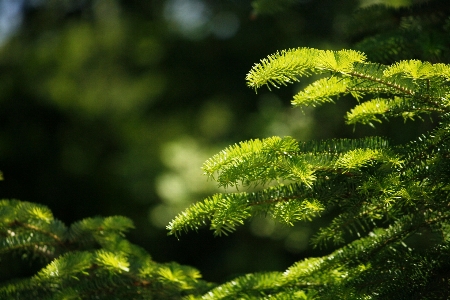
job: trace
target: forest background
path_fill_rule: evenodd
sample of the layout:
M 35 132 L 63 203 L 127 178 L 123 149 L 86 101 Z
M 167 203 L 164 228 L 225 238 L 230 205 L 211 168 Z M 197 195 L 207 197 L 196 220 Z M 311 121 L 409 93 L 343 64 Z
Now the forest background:
M 46 204 L 66 225 L 86 217 L 124 215 L 133 220 L 136 228 L 127 235 L 131 241 L 143 247 L 159 262 L 175 261 L 198 268 L 207 281 L 221 282 L 248 272 L 282 270 L 305 257 L 323 255 L 333 250 L 312 249 L 308 242 L 312 233 L 325 222 L 326 218 L 288 228 L 258 217 L 231 236 L 216 238 L 206 229 L 177 239 L 168 235 L 165 227 L 174 216 L 190 204 L 218 191 L 216 184 L 207 180 L 200 168 L 205 160 L 228 145 L 247 139 L 289 135 L 301 141 L 374 135 L 387 136 L 395 144 L 407 142 L 434 125 L 429 121 L 404 124 L 402 120 L 388 122 L 375 128 L 345 126 L 343 116 L 352 103 L 310 109 L 305 113 L 291 107 L 289 100 L 294 92 L 309 84 L 307 80 L 274 93 L 262 89 L 258 94 L 245 86 L 245 75 L 254 63 L 280 49 L 303 47 L 337 50 L 351 47 L 356 38 L 349 26 L 353 11 L 378 1 L 300 0 L 286 12 L 255 16 L 250 1 L 188 0 L 144 1 L 92 0 L 0 0 L 0 166 L 4 179 L 0 184 L 0 197 Z M 3 260 L 0 277 L 36 272 L 28 265 L 9 265 Z M 391 5 L 406 5 L 409 1 L 386 1 Z

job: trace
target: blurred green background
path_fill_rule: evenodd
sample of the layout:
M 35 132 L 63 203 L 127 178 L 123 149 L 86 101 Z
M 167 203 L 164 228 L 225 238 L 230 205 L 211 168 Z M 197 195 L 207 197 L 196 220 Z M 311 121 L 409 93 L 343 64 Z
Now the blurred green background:
M 0 168 L 6 180 L 0 182 L 0 196 L 45 204 L 67 225 L 84 217 L 122 215 L 132 218 L 137 228 L 128 234 L 131 241 L 145 248 L 159 262 L 175 261 L 198 267 L 206 280 L 220 282 L 243 273 L 266 270 L 283 270 L 303 257 L 322 255 L 330 250 L 311 249 L 308 239 L 323 221 L 299 224 L 292 228 L 283 227 L 265 219 L 255 219 L 228 237 L 215 237 L 206 229 L 184 235 L 179 240 L 167 234 L 165 227 L 172 218 L 193 202 L 219 191 L 216 184 L 202 175 L 201 166 L 206 159 L 227 146 L 246 139 L 290 135 L 300 140 L 321 139 L 335 137 L 357 137 L 376 134 L 389 136 L 397 142 L 408 141 L 419 130 L 427 130 L 427 123 L 415 125 L 392 122 L 377 129 L 345 126 L 343 114 L 354 103 L 345 97 L 340 104 L 302 110 L 290 108 L 290 100 L 294 92 L 312 81 L 306 79 L 295 85 L 271 92 L 264 87 L 258 93 L 246 87 L 245 76 L 255 62 L 278 50 L 297 47 L 313 47 L 323 49 L 342 49 L 350 46 L 346 33 L 349 18 L 355 9 L 370 1 L 300 0 L 288 11 L 270 15 L 254 15 L 250 1 L 240 0 L 16 0 L 0 0 Z M 405 126 L 400 135 L 390 136 L 390 127 Z

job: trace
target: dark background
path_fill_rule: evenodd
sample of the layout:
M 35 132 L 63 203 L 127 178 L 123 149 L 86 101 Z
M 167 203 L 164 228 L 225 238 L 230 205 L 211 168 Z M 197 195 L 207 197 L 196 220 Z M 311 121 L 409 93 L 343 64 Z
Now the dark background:
M 95 1 L 64 0 L 16 1 L 0 0 L 0 17 L 13 27 L 1 27 L 0 64 L 0 168 L 6 180 L 0 182 L 0 196 L 45 204 L 67 225 L 86 217 L 123 215 L 132 219 L 137 227 L 127 235 L 135 243 L 145 248 L 159 262 L 175 261 L 197 267 L 206 280 L 220 282 L 243 273 L 267 270 L 283 270 L 304 257 L 322 255 L 332 249 L 313 250 L 307 240 L 327 218 L 286 228 L 265 219 L 255 219 L 228 237 L 215 237 L 206 229 L 182 235 L 180 240 L 168 235 L 165 227 L 172 218 L 190 204 L 218 191 L 215 183 L 202 176 L 201 165 L 206 159 L 227 146 L 246 139 L 290 135 L 300 140 L 321 139 L 335 137 L 357 137 L 374 134 L 388 136 L 396 143 L 407 141 L 430 127 L 429 123 L 407 123 L 392 121 L 377 128 L 345 126 L 343 115 L 355 102 L 344 97 L 339 104 L 302 111 L 289 107 L 293 93 L 312 81 L 306 79 L 295 85 L 272 91 L 262 87 L 257 93 L 246 86 L 245 75 L 259 60 L 278 50 L 299 47 L 311 47 L 336 50 L 350 47 L 348 21 L 356 8 L 366 1 L 302 0 L 285 12 L 268 15 L 254 15 L 250 1 L 239 0 Z M 394 136 L 389 129 L 403 127 Z

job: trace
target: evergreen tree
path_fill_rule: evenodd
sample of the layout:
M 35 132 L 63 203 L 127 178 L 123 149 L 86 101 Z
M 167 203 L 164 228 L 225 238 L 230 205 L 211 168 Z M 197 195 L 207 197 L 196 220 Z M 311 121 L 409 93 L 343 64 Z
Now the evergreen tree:
M 258 215 L 266 216 L 288 226 L 300 221 L 308 221 L 326 214 L 333 216 L 332 221 L 317 232 L 311 243 L 316 247 L 338 247 L 326 256 L 309 258 L 295 263 L 285 271 L 247 274 L 217 286 L 202 281 L 197 270 L 174 263 L 162 264 L 154 262 L 145 251 L 127 241 L 123 234 L 133 226 L 129 218 L 117 217 L 84 219 L 67 227 L 54 218 L 47 207 L 15 200 L 3 200 L 0 204 L 1 260 L 18 257 L 31 261 L 39 261 L 46 266 L 30 277 L 6 281 L 0 288 L 0 299 L 7 299 L 187 299 L 445 299 L 449 297 L 450 277 L 450 171 L 450 66 L 447 59 L 449 50 L 445 39 L 449 29 L 448 5 L 439 6 L 441 0 L 398 10 L 375 7 L 359 12 L 367 17 L 358 21 L 365 24 L 380 14 L 394 14 L 399 20 L 389 25 L 391 30 L 381 27 L 367 39 L 360 39 L 354 50 L 337 51 L 300 48 L 279 51 L 256 63 L 246 77 L 248 86 L 257 90 L 264 86 L 277 88 L 299 81 L 301 77 L 316 76 L 316 80 L 294 96 L 292 103 L 294 107 L 316 106 L 335 101 L 341 97 L 353 97 L 357 104 L 345 116 L 346 123 L 372 125 L 396 117 L 409 121 L 428 116 L 438 121 L 435 129 L 406 144 L 394 145 L 387 139 L 379 137 L 300 142 L 290 137 L 275 137 L 245 141 L 228 147 L 206 161 L 203 166 L 204 173 L 223 187 L 237 187 L 239 192 L 217 194 L 193 205 L 177 216 L 168 226 L 169 233 L 178 237 L 183 232 L 209 226 L 216 235 L 229 234 L 251 217 Z M 398 42 L 405 33 L 421 37 L 423 28 L 437 28 L 430 35 L 444 38 L 417 49 Z M 375 45 L 383 45 L 382 55 L 376 56 Z M 256 191 L 243 191 L 252 186 Z

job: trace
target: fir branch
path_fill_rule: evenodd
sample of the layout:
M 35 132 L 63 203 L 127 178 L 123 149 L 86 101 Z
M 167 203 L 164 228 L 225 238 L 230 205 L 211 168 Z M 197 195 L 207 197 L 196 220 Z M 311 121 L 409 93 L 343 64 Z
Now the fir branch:
M 389 151 L 385 151 L 376 149 L 354 149 L 356 150 L 351 150 L 339 157 L 336 162 L 336 167 L 339 169 L 343 169 L 344 172 L 348 172 L 354 170 L 361 169 L 362 167 L 376 163 L 387 163 L 394 166 L 398 166 L 401 165 L 401 160 L 393 153 Z
M 346 119 L 346 124 L 354 124 L 358 123 L 371 125 L 373 128 L 374 126 L 372 122 L 377 122 L 381 123 L 379 116 L 385 117 L 385 114 L 394 107 L 392 102 L 394 102 L 389 99 L 378 98 L 368 101 L 364 102 L 356 106 L 349 112 L 347 112 Z
M 255 184 L 256 185 L 266 183 L 270 181 L 291 176 L 302 178 L 306 184 L 310 184 L 313 179 L 307 165 L 303 164 L 300 160 L 294 161 L 293 155 L 298 149 L 298 143 L 290 137 L 278 138 L 280 137 L 273 137 L 262 140 L 250 140 L 227 148 L 204 163 L 203 168 L 206 174 L 218 181 L 220 186 L 237 186 L 238 182 L 242 182 L 245 185 Z
M 310 105 L 314 106 L 329 102 L 334 102 L 333 98 L 349 93 L 359 101 L 367 94 L 378 94 L 382 93 L 395 98 L 392 102 L 389 98 L 378 98 L 359 104 L 347 114 L 347 124 L 354 124 L 358 122 L 373 126 L 373 122 L 381 122 L 379 115 L 384 117 L 395 116 L 401 116 L 405 119 L 412 119 L 419 114 L 435 112 L 444 113 L 450 110 L 446 98 L 450 91 L 447 82 L 450 68 L 442 63 L 434 65 L 416 60 L 401 61 L 390 66 L 385 66 L 364 61 L 365 57 L 362 53 L 343 50 L 339 51 L 320 51 L 315 49 L 307 64 L 303 63 L 302 72 L 295 72 L 291 66 L 292 62 L 297 60 L 295 51 L 290 50 L 289 55 L 275 54 L 261 64 L 257 64 L 250 72 L 247 78 L 249 85 L 257 88 L 264 84 L 272 83 L 277 84 L 285 84 L 292 81 L 281 79 L 279 71 L 274 72 L 270 70 L 284 70 L 283 76 L 297 80 L 297 76 L 302 76 L 306 69 L 314 73 L 328 71 L 333 75 L 317 80 L 295 95 L 291 103 L 295 106 Z M 300 47 L 298 51 L 305 49 Z M 290 59 L 286 63 L 286 57 Z M 258 81 L 253 80 L 259 77 Z M 302 57 L 302 61 L 306 60 Z
M 148 254 L 142 249 L 132 244 L 124 238 L 123 232 L 133 227 L 132 221 L 124 217 L 93 218 L 82 220 L 72 225 L 69 229 L 52 227 L 55 231 L 62 230 L 61 236 L 67 237 L 57 246 L 51 234 L 42 234 L 49 230 L 48 224 L 63 224 L 54 219 L 50 211 L 44 206 L 26 202 L 3 200 L 0 204 L 0 221 L 2 233 L 7 236 L 1 240 L 3 253 L 18 251 L 26 251 L 29 257 L 44 257 L 51 262 L 32 277 L 9 282 L 0 286 L 0 299 L 112 299 L 147 299 L 151 298 L 166 299 L 179 299 L 187 295 L 201 295 L 214 286 L 200 280 L 200 273 L 193 268 L 176 264 L 160 264 L 153 262 Z M 33 226 L 23 226 L 21 224 L 33 224 Z
M 269 89 L 270 89 L 269 83 L 275 87 L 281 85 L 285 85 L 298 81 L 298 76 L 309 76 L 314 72 L 315 60 L 321 50 L 310 48 L 298 48 L 296 49 L 290 49 L 275 53 L 260 61 L 260 63 L 254 65 L 246 77 L 248 86 L 257 89 L 266 84 Z
M 385 140 L 378 138 L 367 138 L 359 140 L 336 140 L 301 144 L 293 143 L 291 138 L 280 139 L 268 138 L 270 139 L 245 142 L 228 148 L 205 163 L 209 173 L 216 171 L 218 164 L 223 169 L 216 179 L 220 183 L 223 177 L 227 179 L 244 177 L 243 183 L 259 180 L 255 173 L 262 178 L 279 179 L 295 182 L 297 184 L 278 185 L 253 193 L 245 193 L 217 194 L 193 205 L 174 219 L 167 228 L 170 234 L 178 235 L 182 231 L 195 230 L 211 221 L 210 228 L 217 234 L 227 233 L 235 230 L 236 226 L 241 224 L 253 214 L 261 212 L 284 224 L 291 225 L 295 222 L 302 220 L 311 220 L 325 210 L 325 203 L 333 204 L 329 200 L 338 198 L 337 186 L 346 187 L 341 178 L 337 179 L 340 175 L 347 176 L 352 185 L 359 180 L 360 175 L 356 176 L 360 169 L 371 167 L 393 169 L 402 164 L 398 156 L 390 150 Z M 240 155 L 244 156 L 239 161 L 235 158 Z M 332 196 L 325 191 L 335 191 Z M 267 147 L 267 145 L 276 145 L 276 147 Z M 229 168 L 234 168 L 232 174 Z M 348 198 L 349 188 L 346 192 Z
M 384 72 L 382 76 L 380 73 L 385 70 L 385 66 L 381 67 L 380 65 L 371 63 L 367 63 L 363 64 L 355 64 L 354 70 L 353 70 L 348 74 L 355 78 L 360 79 L 360 81 L 356 81 L 353 87 L 357 89 L 360 85 L 367 86 L 369 92 L 371 90 L 374 92 L 385 91 L 383 92 L 394 94 L 399 93 L 402 95 L 407 95 L 411 96 L 414 95 L 414 90 L 416 87 L 413 81 L 404 78 L 400 76 L 385 77 Z
M 389 141 L 382 137 L 374 136 L 372 137 L 368 137 L 357 139 L 333 139 L 318 141 L 311 141 L 299 143 L 299 150 L 302 152 L 310 152 L 314 154 L 323 152 L 335 155 L 340 153 L 344 153 L 352 150 L 360 148 L 379 149 L 389 149 Z
M 196 230 L 201 226 L 205 225 L 207 220 L 210 219 L 211 223 L 210 227 L 214 232 L 215 235 L 227 234 L 235 230 L 236 226 L 239 224 L 243 224 L 243 220 L 248 218 L 251 216 L 249 207 L 245 198 L 246 194 L 244 192 L 239 194 L 217 194 L 193 205 L 184 212 L 175 217 L 175 219 L 169 223 L 167 227 L 169 234 L 173 234 L 177 236 L 181 231 Z
M 429 79 L 435 76 L 440 74 L 435 72 L 435 68 L 431 63 L 427 62 L 422 62 L 418 60 L 405 60 L 395 63 L 384 70 L 384 77 L 392 77 L 398 74 L 402 75 L 406 78 L 417 79 Z M 438 70 L 443 72 L 444 68 L 440 67 L 439 66 Z
M 278 272 L 269 272 L 267 273 L 261 273 L 249 274 L 236 278 L 229 282 L 219 286 L 213 289 L 201 297 L 202 300 L 223 299 L 242 299 L 243 297 L 247 298 L 262 299 L 265 297 L 277 292 L 280 288 L 278 284 L 277 284 L 282 274 Z
M 338 207 L 342 212 L 332 220 L 330 225 L 322 228 L 312 241 L 315 246 L 320 246 L 331 240 L 346 246 L 323 258 L 309 259 L 295 264 L 282 276 L 276 275 L 273 284 L 278 290 L 257 290 L 258 297 L 283 297 L 286 288 L 301 292 L 313 290 L 321 295 L 360 295 L 374 277 L 368 276 L 375 261 L 379 261 L 397 251 L 414 251 L 402 241 L 415 233 L 426 228 L 440 232 L 448 227 L 436 225 L 448 221 L 450 210 L 439 208 L 438 199 L 450 199 L 450 192 L 445 192 L 442 187 L 448 187 L 449 176 L 442 159 L 450 158 L 450 147 L 447 127 L 450 122 L 446 122 L 436 131 L 410 147 L 391 148 L 385 139 L 377 138 L 298 143 L 289 138 L 274 138 L 244 142 L 226 149 L 206 162 L 204 166 L 205 173 L 223 185 L 236 185 L 263 184 L 273 180 L 287 180 L 295 183 L 287 185 L 279 184 L 258 192 L 217 195 L 201 204 L 195 204 L 170 223 L 169 231 L 176 236 L 181 230 L 196 229 L 209 221 L 216 234 L 232 230 L 250 216 L 261 213 L 287 225 L 302 220 L 309 220 L 323 211 Z M 447 65 L 434 65 L 411 60 L 388 66 L 352 60 L 343 52 L 315 52 L 315 61 L 311 60 L 309 72 L 331 71 L 331 76 L 319 79 L 295 96 L 294 105 L 315 105 L 333 101 L 332 97 L 350 93 L 362 102 L 347 114 L 347 123 L 369 123 L 381 121 L 379 117 L 400 116 L 411 118 L 420 113 L 436 112 L 445 113 L 449 106 L 443 95 L 449 95 Z M 253 285 L 244 279 L 214 289 L 208 296 L 228 298 L 253 295 Z M 250 79 L 257 78 L 257 73 L 267 75 L 273 66 L 280 68 L 285 61 L 277 54 L 252 69 Z M 363 101 L 363 95 L 381 93 L 385 96 Z M 259 77 L 259 83 L 255 87 L 270 83 L 270 78 Z M 294 74 L 293 68 L 288 68 L 287 74 L 296 80 L 300 72 Z M 274 76 L 276 84 L 286 84 L 279 75 Z M 416 278 L 429 278 L 432 274 L 425 272 Z M 357 237 L 348 244 L 347 233 Z M 380 228 L 381 221 L 386 222 L 388 227 Z M 251 290 L 242 290 L 248 285 Z M 227 291 L 223 295 L 216 291 Z M 203 209 L 206 202 L 209 209 Z M 213 224 L 221 224 L 223 229 Z
M 308 48 L 298 48 L 294 49 L 284 50 L 271 55 L 264 59 L 259 63 L 253 66 L 246 78 L 248 86 L 256 89 L 262 86 L 271 84 L 276 87 L 297 81 L 299 76 L 309 76 L 312 74 L 320 74 L 328 71 L 332 72 L 347 73 L 352 70 L 353 63 L 358 62 L 362 62 L 366 59 L 363 53 L 351 50 L 331 51 L 327 51 Z
M 362 63 L 366 60 L 366 56 L 364 53 L 353 50 L 343 49 L 345 50 L 335 51 L 328 50 L 319 52 L 315 62 L 316 63 L 315 68 L 321 69 L 335 73 L 339 73 L 344 74 L 352 72 L 354 67 L 355 63 Z
M 348 90 L 349 80 L 345 78 L 333 77 L 328 78 L 324 78 L 316 81 L 295 95 L 291 103 L 295 106 L 316 106 L 328 102 L 334 103 L 331 97 L 340 95 L 345 94 Z
M 323 195 L 320 188 L 315 192 L 308 188 L 295 184 L 275 187 L 270 187 L 261 191 L 250 193 L 217 194 L 204 200 L 203 202 L 198 202 L 192 205 L 172 220 L 167 227 L 169 234 L 173 234 L 177 236 L 183 231 L 192 230 L 197 230 L 202 226 L 206 225 L 210 220 L 210 228 L 216 235 L 225 234 L 235 230 L 236 225 L 242 225 L 244 220 L 259 213 L 266 215 L 268 214 L 280 222 L 289 225 L 301 220 L 310 220 L 319 215 L 324 209 L 324 205 L 317 199 L 312 197 Z

